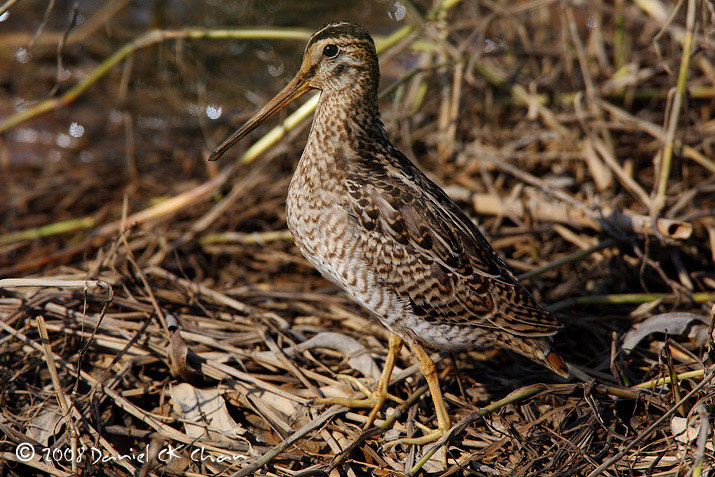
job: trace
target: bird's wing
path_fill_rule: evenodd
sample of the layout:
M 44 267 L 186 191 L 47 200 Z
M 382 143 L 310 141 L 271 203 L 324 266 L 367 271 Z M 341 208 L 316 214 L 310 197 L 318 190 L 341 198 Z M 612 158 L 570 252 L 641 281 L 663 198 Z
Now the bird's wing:
M 561 326 L 516 280 L 471 219 L 413 164 L 402 155 L 388 167 L 348 175 L 346 186 L 348 192 L 350 212 L 373 238 L 373 264 L 381 280 L 412 306 L 413 311 L 427 321 L 457 323 L 464 326 L 477 326 L 501 329 L 516 335 L 545 336 L 554 334 Z

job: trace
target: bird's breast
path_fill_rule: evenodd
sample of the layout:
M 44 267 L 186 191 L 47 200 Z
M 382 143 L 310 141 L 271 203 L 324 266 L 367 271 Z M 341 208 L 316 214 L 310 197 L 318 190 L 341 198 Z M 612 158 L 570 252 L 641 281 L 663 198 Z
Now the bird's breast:
M 385 286 L 368 258 L 378 252 L 374 249 L 376 244 L 368 240 L 357 218 L 348 213 L 346 195 L 327 177 L 323 177 L 319 180 L 293 175 L 287 198 L 287 222 L 295 242 L 303 256 L 325 277 L 343 289 L 362 305 L 379 317 L 386 326 L 390 327 L 404 316 L 405 310 L 404 305 L 393 290 Z
M 376 238 L 377 231 L 363 229 L 359 218 L 349 214 L 345 191 L 341 192 L 340 186 L 328 177 L 317 178 L 301 176 L 299 167 L 291 182 L 287 198 L 287 222 L 295 242 L 303 256 L 325 277 L 343 289 L 359 303 L 377 316 L 383 324 L 405 339 L 419 341 L 426 345 L 443 349 L 461 349 L 467 347 L 480 347 L 479 342 L 489 339 L 483 332 L 476 333 L 476 329 L 429 322 L 414 315 L 408 303 L 401 299 L 395 288 L 393 272 L 402 265 L 394 262 L 400 255 L 393 249 L 399 245 Z M 382 262 L 392 257 L 393 262 L 387 263 Z
M 317 178 L 303 177 L 296 172 L 289 188 L 286 205 L 288 226 L 301 253 L 326 277 L 344 287 L 359 287 L 364 286 L 359 272 L 360 262 L 356 248 L 352 247 L 356 234 L 354 218 L 350 217 L 342 203 L 340 193 L 330 186 L 330 178 L 320 182 Z

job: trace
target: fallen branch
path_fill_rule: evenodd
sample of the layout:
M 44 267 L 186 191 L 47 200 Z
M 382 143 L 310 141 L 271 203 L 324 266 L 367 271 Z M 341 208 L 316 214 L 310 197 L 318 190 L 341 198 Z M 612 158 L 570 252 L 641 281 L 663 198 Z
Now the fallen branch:
M 527 189 L 527 198 L 522 201 L 507 201 L 496 195 L 481 193 L 473 194 L 471 198 L 474 209 L 478 214 L 489 215 L 511 215 L 521 218 L 530 217 L 535 220 L 543 222 L 555 222 L 567 224 L 578 227 L 584 227 L 599 231 L 610 228 L 614 228 L 629 233 L 655 235 L 652 219 L 648 216 L 607 208 L 596 211 L 588 209 L 579 209 L 563 203 L 556 203 L 548 200 L 545 196 L 534 189 Z M 692 225 L 686 222 L 664 218 L 658 218 L 655 222 L 657 232 L 666 237 L 674 239 L 688 239 L 692 233 Z

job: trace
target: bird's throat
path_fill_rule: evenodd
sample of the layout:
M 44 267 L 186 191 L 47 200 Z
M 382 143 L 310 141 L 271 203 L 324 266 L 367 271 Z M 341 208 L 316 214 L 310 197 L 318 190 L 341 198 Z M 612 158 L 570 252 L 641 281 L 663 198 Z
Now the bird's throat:
M 373 133 L 380 122 L 376 95 L 374 91 L 357 87 L 359 88 L 334 91 L 322 91 L 313 121 L 309 142 L 322 142 L 333 143 L 336 147 L 347 146 L 355 148 L 358 144 Z

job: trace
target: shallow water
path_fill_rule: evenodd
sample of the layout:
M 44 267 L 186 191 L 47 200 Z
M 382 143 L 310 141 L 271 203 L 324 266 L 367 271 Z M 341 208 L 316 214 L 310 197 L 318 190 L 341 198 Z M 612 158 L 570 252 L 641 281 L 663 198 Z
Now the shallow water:
M 70 106 L 26 122 L 3 134 L 4 164 L 42 166 L 54 163 L 95 163 L 125 165 L 128 150 L 133 150 L 138 167 L 171 158 L 183 161 L 197 162 L 234 127 L 264 103 L 292 77 L 299 65 L 304 41 L 263 41 L 201 40 L 197 41 L 170 41 L 135 52 L 128 68 L 122 62 Z M 66 45 L 61 54 L 61 65 L 58 69 L 57 43 L 74 18 L 76 34 L 85 22 L 91 22 L 106 2 L 83 1 L 75 13 L 72 9 L 74 2 L 57 0 L 40 35 L 36 37 L 46 13 L 47 1 L 23 0 L 0 15 L 0 120 L 41 100 L 64 92 L 91 73 L 96 66 L 124 44 L 151 29 L 222 28 L 253 26 L 315 28 L 329 21 L 347 19 L 359 22 L 376 34 L 389 34 L 405 22 L 406 6 L 399 1 L 376 2 L 363 0 L 351 2 L 303 1 L 164 1 L 127 3 L 83 41 Z M 260 135 L 270 124 L 253 134 Z

